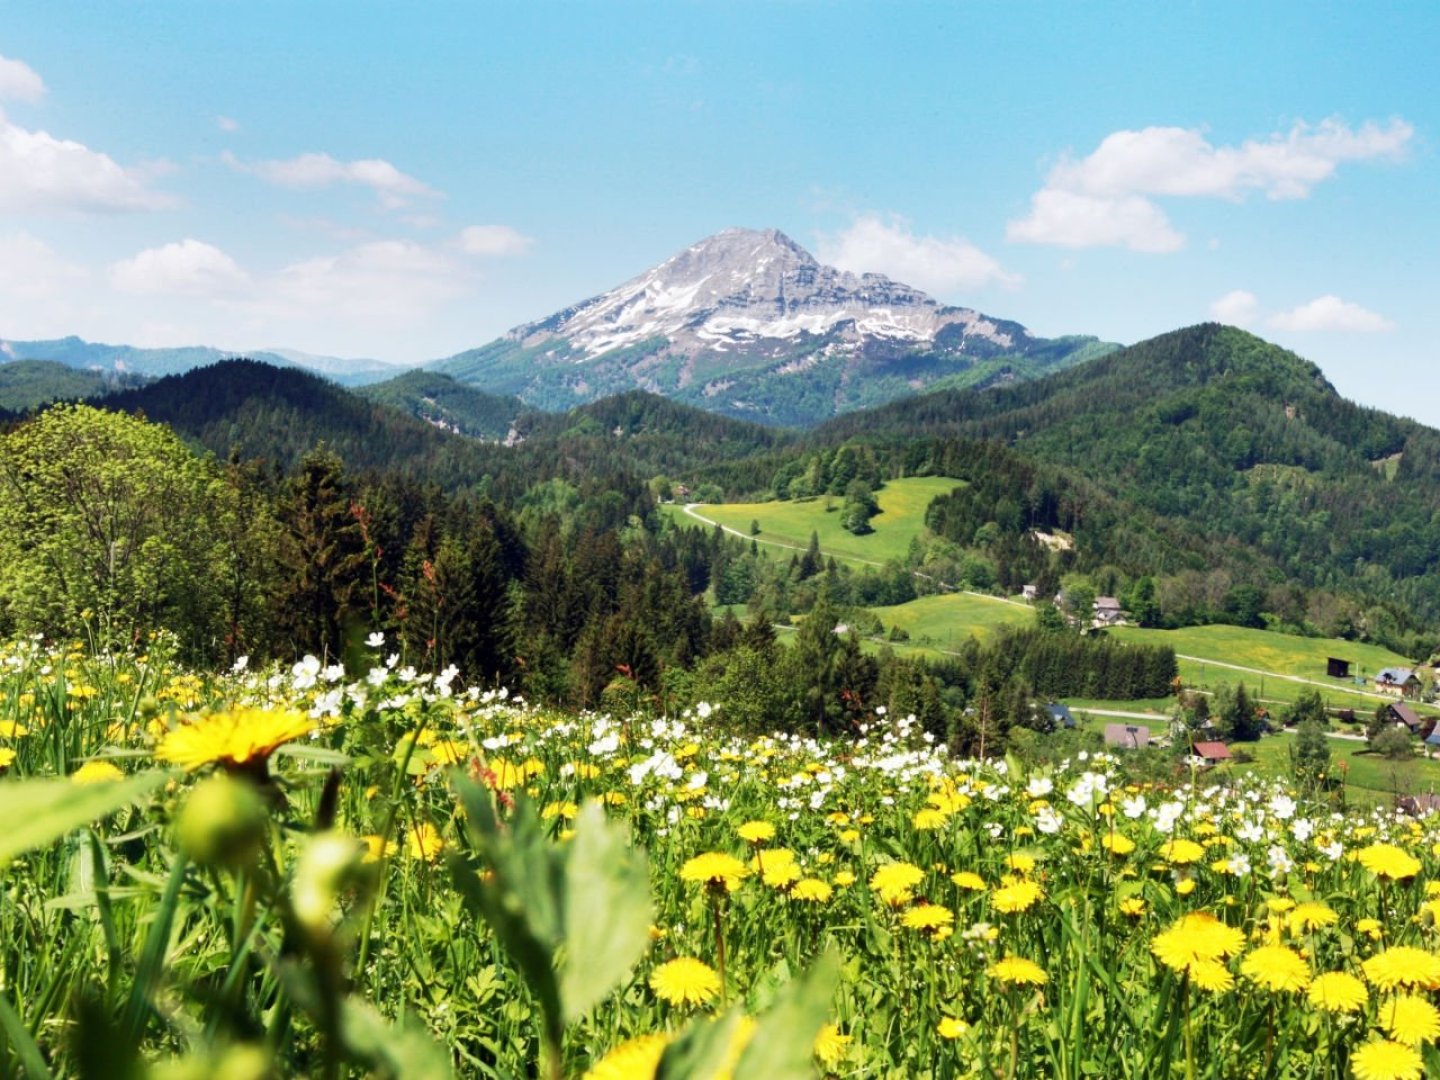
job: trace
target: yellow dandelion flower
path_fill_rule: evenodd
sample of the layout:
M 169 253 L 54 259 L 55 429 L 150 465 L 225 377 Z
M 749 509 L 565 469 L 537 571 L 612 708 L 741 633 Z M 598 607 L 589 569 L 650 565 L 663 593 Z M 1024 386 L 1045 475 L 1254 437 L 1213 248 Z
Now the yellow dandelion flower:
M 846 887 L 853 884 L 856 880 L 856 876 L 851 870 L 841 870 L 836 872 L 833 879 L 834 883 L 837 887 Z
M 852 1036 L 841 1033 L 837 1025 L 828 1023 L 822 1026 L 813 1043 L 813 1055 L 825 1066 L 833 1066 L 839 1063 L 847 1052 L 848 1047 L 853 1040 Z
M 1234 977 L 1220 960 L 1196 960 L 1187 968 L 1187 974 L 1192 984 L 1201 990 L 1213 993 L 1220 993 L 1230 990 L 1234 984 Z
M 124 778 L 124 772 L 111 762 L 100 760 L 94 760 L 85 763 L 72 774 L 70 778 L 73 783 L 81 785 L 97 784 L 118 781 Z
M 1304 958 L 1294 951 L 1282 945 L 1268 945 L 1256 949 L 1246 956 L 1241 965 L 1241 973 L 1257 985 L 1269 990 L 1278 992 L 1303 990 L 1309 984 L 1312 974 Z
M 1290 928 L 1297 933 L 1331 926 L 1338 922 L 1339 914 L 1323 903 L 1309 901 L 1297 905 L 1289 914 L 1287 922 Z
M 298 711 L 247 708 L 212 714 L 181 726 L 165 734 L 155 752 L 157 759 L 194 771 L 206 765 L 218 763 L 232 768 L 258 764 L 262 768 L 270 755 L 283 744 L 305 736 L 316 729 L 316 722 Z
M 826 903 L 831 899 L 833 892 L 832 886 L 819 878 L 805 878 L 796 882 L 789 892 L 790 897 L 795 900 L 817 903 Z
M 956 1040 L 969 1031 L 969 1024 L 962 1020 L 954 1017 L 944 1016 L 937 1025 L 937 1034 L 942 1038 L 949 1040 Z
M 407 830 L 407 851 L 410 857 L 430 862 L 436 862 L 445 849 L 445 840 L 435 827 L 427 822 L 419 822 Z
M 1048 981 L 1048 975 L 1040 966 L 1025 958 L 1010 956 L 998 961 L 987 969 L 987 973 L 999 982 L 1008 985 L 1045 985 Z
M 1359 851 L 1355 857 L 1369 871 L 1378 876 L 1393 880 L 1403 880 L 1414 876 L 1421 870 L 1421 863 L 1406 851 L 1394 845 L 1386 843 L 1375 843 Z
M 1307 993 L 1308 1001 L 1316 1007 L 1332 1013 L 1352 1013 L 1358 1011 L 1368 1000 L 1368 990 L 1360 979 L 1346 972 L 1328 972 L 1313 978 Z
M 1244 948 L 1245 938 L 1241 930 L 1231 927 L 1206 912 L 1194 912 L 1181 917 L 1175 924 L 1152 940 L 1151 951 L 1161 963 L 1173 970 L 1181 973 L 1191 970 L 1198 961 L 1217 961 L 1240 952 Z
M 761 874 L 761 879 L 764 885 L 782 891 L 787 889 L 799 881 L 804 876 L 798 865 L 792 861 L 783 861 L 773 864 L 767 861 Z
M 976 873 L 968 871 L 959 871 L 951 875 L 951 881 L 961 889 L 969 891 L 983 891 L 987 888 L 984 880 Z
M 721 980 L 716 972 L 698 959 L 681 957 L 659 965 L 651 974 L 649 984 L 657 997 L 669 1004 L 679 1006 L 701 1005 L 715 998 L 721 990 Z
M 1386 1040 L 1373 1040 L 1354 1050 L 1350 1060 L 1350 1065 L 1357 1080 L 1421 1080 L 1423 1073 L 1422 1059 L 1418 1051 L 1412 1047 Z
M 1143 899 L 1132 896 L 1120 901 L 1118 907 L 1122 914 L 1131 917 L 1138 917 L 1144 914 L 1145 908 L 1145 903 Z
M 1379 940 L 1383 935 L 1383 927 L 1378 919 L 1368 917 L 1357 920 L 1355 927 L 1356 934 L 1361 934 L 1368 937 L 1372 940 Z
M 925 933 L 933 934 L 952 925 L 954 921 L 953 913 L 944 907 L 928 903 L 922 903 L 906 911 L 901 921 L 905 927 Z
M 1028 880 L 1018 880 L 996 889 L 990 896 L 990 901 L 995 910 L 1001 913 L 1008 914 L 1024 912 L 1045 896 L 1038 883 Z
M 29 733 L 29 729 L 25 725 L 13 720 L 0 721 L 0 736 L 9 739 L 13 739 L 25 736 Z
M 742 879 L 751 873 L 742 861 L 726 853 L 708 852 L 689 859 L 682 867 L 679 876 L 683 881 L 704 885 L 709 888 L 731 892 L 738 888 Z
M 1176 882 L 1175 890 L 1178 895 L 1183 897 L 1189 895 L 1195 891 L 1197 884 L 1195 879 L 1186 877 Z
M 368 834 L 360 838 L 367 848 L 362 858 L 362 862 L 369 863 L 378 862 L 381 858 L 394 856 L 398 850 L 397 844 L 393 841 L 385 841 L 383 837 L 378 834 Z
M 1274 914 L 1283 914 L 1295 908 L 1297 903 L 1292 899 L 1288 897 L 1274 897 L 1266 901 L 1266 906 L 1269 911 Z
M 860 837 L 860 833 L 858 829 L 849 828 L 841 831 L 838 838 L 844 843 L 854 843 L 858 841 Z
M 1435 989 L 1440 986 L 1440 957 L 1413 946 L 1394 946 L 1364 961 L 1361 966 L 1366 979 L 1373 985 L 1386 990 L 1398 987 Z
M 1424 1042 L 1435 1042 L 1440 1035 L 1440 1010 L 1423 998 L 1411 995 L 1397 997 L 1383 1003 L 1379 1011 L 1379 1025 L 1394 1041 L 1414 1046 Z
M 916 812 L 912 818 L 912 826 L 919 831 L 934 831 L 943 828 L 948 820 L 948 815 L 942 810 L 932 807 L 926 807 Z
M 892 862 L 881 866 L 873 873 L 869 883 L 870 889 L 876 892 L 885 903 L 891 906 L 899 906 L 909 902 L 913 895 L 913 891 L 924 879 L 924 873 L 920 868 L 905 862 Z
M 736 830 L 739 837 L 749 843 L 754 844 L 761 844 L 773 839 L 776 834 L 776 828 L 771 822 L 756 820 L 744 823 Z
M 429 748 L 435 763 L 443 765 L 455 765 L 467 761 L 471 755 L 470 747 L 454 739 L 443 739 L 435 741 Z
M 665 1034 L 652 1034 L 631 1039 L 612 1050 L 583 1075 L 582 1080 L 635 1080 L 653 1077 L 671 1038 Z
M 1015 853 L 1006 857 L 1005 862 L 1008 867 L 1016 873 L 1023 875 L 1032 873 L 1037 865 L 1034 857 L 1025 853 Z
M 1119 833 L 1105 833 L 1099 841 L 1101 847 L 1117 857 L 1122 857 L 1131 853 L 1135 850 L 1136 846 L 1135 842 L 1123 834 Z
M 549 803 L 542 808 L 541 815 L 542 820 L 552 820 L 557 818 L 567 821 L 573 820 L 579 812 L 579 806 L 574 801 L 556 801 Z
M 1180 838 L 1168 841 L 1162 845 L 1159 851 L 1160 856 L 1172 865 L 1188 865 L 1199 861 L 1204 855 L 1204 847 L 1192 840 Z

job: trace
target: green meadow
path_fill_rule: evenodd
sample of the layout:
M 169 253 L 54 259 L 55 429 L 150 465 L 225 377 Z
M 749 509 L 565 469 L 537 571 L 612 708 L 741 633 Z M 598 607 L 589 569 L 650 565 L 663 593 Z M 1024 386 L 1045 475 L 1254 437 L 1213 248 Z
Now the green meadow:
M 859 537 L 841 528 L 839 517 L 844 498 L 820 496 L 812 499 L 763 502 L 697 505 L 692 515 L 676 504 L 665 509 L 679 525 L 716 522 L 749 536 L 752 522 L 758 522 L 761 531 L 754 537 L 762 546 L 806 549 L 812 534 L 816 534 L 823 553 L 843 560 L 878 563 L 906 557 L 912 540 L 923 532 L 925 512 L 932 500 L 963 485 L 959 480 L 934 477 L 915 477 L 890 481 L 875 494 L 881 512 L 872 519 L 873 532 Z

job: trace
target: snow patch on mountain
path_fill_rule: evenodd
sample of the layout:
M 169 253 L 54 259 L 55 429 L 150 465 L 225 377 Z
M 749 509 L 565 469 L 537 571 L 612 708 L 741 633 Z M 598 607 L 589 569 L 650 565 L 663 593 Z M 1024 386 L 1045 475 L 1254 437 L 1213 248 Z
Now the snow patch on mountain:
M 930 345 L 944 328 L 958 325 L 964 337 L 979 337 L 1008 349 L 1016 344 L 1012 336 L 972 309 L 942 306 L 926 294 L 878 274 L 856 274 L 826 266 L 778 230 L 728 229 L 693 245 L 636 278 L 552 318 L 518 327 L 507 336 L 528 348 L 562 337 L 575 351 L 572 362 L 580 364 L 603 354 L 663 337 L 672 353 L 721 352 L 770 342 L 791 344 L 800 339 L 835 334 L 851 342 L 879 341 L 916 346 Z

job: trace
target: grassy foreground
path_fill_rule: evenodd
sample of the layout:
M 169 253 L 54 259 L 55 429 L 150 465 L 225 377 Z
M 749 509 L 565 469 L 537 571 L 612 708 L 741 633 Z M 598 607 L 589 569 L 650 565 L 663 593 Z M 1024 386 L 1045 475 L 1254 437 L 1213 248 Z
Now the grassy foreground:
M 28 641 L 0 653 L 5 883 L 0 909 L 0 1073 L 36 1076 L 533 1076 L 1302 1077 L 1415 1078 L 1438 1069 L 1440 821 L 1408 822 L 1375 810 L 1341 816 L 1276 783 L 1238 775 L 1221 786 L 1133 786 L 1103 753 L 1028 773 L 1017 762 L 953 762 L 907 719 L 880 715 L 845 743 L 728 735 L 721 701 L 672 718 L 551 714 L 380 658 L 357 678 L 308 660 L 285 670 L 208 677 L 174 669 L 157 648 L 144 658 L 47 651 Z

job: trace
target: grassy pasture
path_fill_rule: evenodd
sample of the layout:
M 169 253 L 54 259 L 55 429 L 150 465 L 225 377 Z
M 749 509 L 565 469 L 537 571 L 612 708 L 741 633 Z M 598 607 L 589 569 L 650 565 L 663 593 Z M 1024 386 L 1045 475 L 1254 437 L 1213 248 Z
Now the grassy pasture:
M 731 504 L 702 504 L 694 508 L 698 515 L 748 535 L 752 521 L 758 521 L 762 530 L 756 537 L 762 548 L 807 548 L 812 532 L 817 535 L 823 554 L 845 560 L 878 563 L 906 557 L 912 540 L 923 532 L 925 511 L 933 499 L 963 485 L 960 481 L 946 478 L 916 477 L 889 481 L 875 496 L 882 512 L 871 520 L 874 532 L 859 537 L 840 527 L 841 497 Z M 701 524 L 679 505 L 665 507 L 677 524 Z

